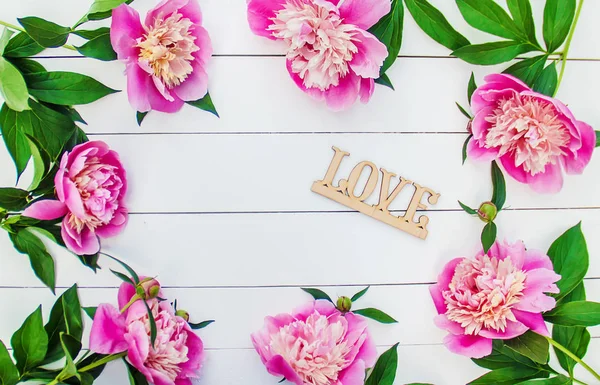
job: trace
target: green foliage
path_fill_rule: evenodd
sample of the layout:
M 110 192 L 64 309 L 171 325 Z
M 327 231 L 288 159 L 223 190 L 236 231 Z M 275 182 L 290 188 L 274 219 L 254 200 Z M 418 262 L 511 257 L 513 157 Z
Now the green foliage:
M 404 8 L 402 0 L 392 0 L 391 5 L 391 10 L 388 14 L 384 16 L 373 26 L 368 30 L 381 41 L 385 45 L 388 51 L 388 55 L 383 64 L 380 70 L 380 76 L 385 74 L 386 72 L 396 60 L 398 56 L 401 47 L 403 34 L 404 12 Z
M 433 6 L 426 0 L 405 0 L 406 5 L 413 18 L 422 30 L 434 40 L 453 51 L 470 44 L 468 40 L 453 28 L 442 13 Z
M 396 376 L 398 361 L 397 349 L 399 344 L 396 344 L 382 354 L 378 359 L 374 367 L 369 376 L 365 381 L 365 385 L 393 385 Z
M 18 211 L 23 210 L 26 206 L 28 202 L 29 192 L 21 189 L 15 188 L 0 188 L 0 207 L 10 211 Z
M 25 82 L 22 75 L 14 65 L 4 58 L 0 56 L 0 95 L 8 106 L 12 109 L 19 112 L 29 108 L 28 103 L 29 96 Z
M 493 222 L 488 222 L 484 227 L 482 231 L 481 238 L 482 245 L 485 253 L 487 253 L 496 240 L 497 232 L 497 225 Z
M 45 48 L 40 45 L 34 40 L 25 32 L 21 32 L 14 36 L 8 43 L 4 50 L 3 56 L 13 58 L 24 58 L 36 55 L 42 52 Z
M 544 319 L 548 322 L 564 326 L 575 326 L 586 327 L 600 325 L 600 303 L 588 301 L 574 301 L 559 305 L 551 311 L 544 314 Z
M 47 363 L 52 363 L 64 357 L 64 351 L 61 345 L 60 334 L 65 333 L 71 337 L 81 341 L 83 333 L 83 323 L 79 298 L 77 292 L 77 285 L 74 285 L 59 297 L 52 308 L 48 322 L 44 327 L 49 339 L 48 350 L 44 362 Z
M 519 41 L 523 41 L 525 38 L 523 31 L 521 30 L 504 10 L 504 9 L 492 0 L 456 0 L 459 10 L 468 24 L 477 29 L 497 36 Z
M 50 48 L 60 47 L 66 44 L 69 35 L 71 31 L 70 28 L 61 26 L 57 24 L 37 17 L 26 17 L 18 19 L 18 20 L 30 37 L 43 47 Z
M 378 309 L 372 308 L 366 308 L 364 309 L 353 310 L 352 312 L 374 320 L 381 323 L 385 324 L 398 323 L 395 319 L 384 312 Z
M 558 78 L 556 66 L 556 62 L 553 62 L 545 68 L 540 74 L 535 81 L 532 88 L 536 91 L 543 94 L 551 97 L 555 94 L 558 84 Z
M 548 55 L 540 55 L 518 61 L 502 72 L 512 75 L 518 78 L 528 85 L 528 86 L 533 87 L 536 81 L 544 69 L 544 66 L 548 58 Z
M 29 230 L 25 228 L 13 233 L 8 234 L 16 250 L 23 254 L 28 255 L 30 260 L 31 266 L 36 276 L 54 293 L 55 289 L 55 273 L 54 260 L 50 254 L 47 251 L 45 246 L 39 238 Z
M 188 323 L 192 330 L 199 330 L 205 328 L 216 321 L 212 320 L 208 320 L 198 323 Z
M 544 39 L 548 52 L 553 52 L 559 48 L 565 40 L 568 34 L 574 19 L 576 7 L 576 0 L 546 0 L 544 11 L 543 34 Z
M 326 293 L 319 289 L 313 288 L 302 288 L 300 289 L 311 295 L 316 300 L 326 300 L 332 303 L 334 303 L 330 296 L 326 294 Z
M 547 254 L 551 259 L 555 272 L 562 276 L 557 284 L 561 292 L 555 298 L 561 299 L 581 284 L 587 272 L 589 264 L 589 256 L 586 243 L 585 238 L 581 229 L 581 222 L 566 231 L 556 240 L 553 243 L 550 247 Z
M 492 161 L 491 170 L 492 181 L 493 187 L 493 195 L 491 201 L 496 207 L 498 211 L 502 210 L 506 200 L 506 185 L 504 177 L 502 172 L 496 162 L 497 161 Z
M 13 335 L 11 339 L 11 345 L 13 349 L 13 354 L 16 361 L 16 366 L 22 374 L 38 366 L 43 360 L 46 354 L 48 345 L 48 337 L 43 326 L 42 314 L 40 306 L 26 319 L 22 325 Z
M 110 37 L 110 32 L 102 34 L 90 40 L 81 46 L 77 47 L 78 52 L 85 56 L 103 61 L 112 61 L 117 59 L 117 55 L 112 47 Z
M 207 91 L 207 94 L 202 98 L 198 100 L 194 101 L 190 101 L 186 102 L 188 104 L 195 107 L 200 109 L 211 113 L 217 117 L 219 117 L 219 115 L 215 107 L 211 98 L 210 94 Z
M 40 101 L 67 106 L 79 104 L 89 104 L 112 93 L 119 92 L 106 86 L 90 77 L 76 73 L 68 72 L 44 72 L 26 75 L 25 78 L 30 94 Z
M 507 40 L 505 41 L 501 41 L 465 46 L 454 51 L 452 54 L 469 63 L 481 65 L 493 65 L 509 61 L 521 54 L 533 51 L 535 47 L 528 43 L 524 43 L 517 41 Z
M 16 366 L 13 362 L 6 347 L 2 341 L 0 341 L 0 385 L 14 385 L 18 383 L 19 379 L 19 372 Z
M 366 294 L 370 287 L 371 286 L 369 286 L 364 289 L 358 292 L 351 297 L 351 301 L 354 302 L 361 298 L 362 297 Z
M 524 334 L 510 340 L 505 341 L 505 346 L 532 360 L 533 361 L 542 364 L 546 364 L 549 359 L 549 343 L 545 337 L 531 331 L 529 331 Z

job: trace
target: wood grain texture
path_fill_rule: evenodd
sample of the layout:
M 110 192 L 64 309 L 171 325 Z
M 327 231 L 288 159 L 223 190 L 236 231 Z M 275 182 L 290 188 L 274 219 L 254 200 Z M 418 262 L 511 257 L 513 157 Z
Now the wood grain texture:
M 355 306 L 377 306 L 401 321 L 396 326 L 370 325 L 380 352 L 400 341 L 397 384 L 419 382 L 446 385 L 464 384 L 485 372 L 467 359 L 451 354 L 440 344 L 445 334 L 433 325 L 434 309 L 427 290 L 446 262 L 455 257 L 473 255 L 479 248 L 479 232 L 484 224 L 459 210 L 458 199 L 473 206 L 492 197 L 488 165 L 469 162 L 461 167 L 460 150 L 466 137 L 466 121 L 453 102 L 467 106 L 466 85 L 472 69 L 480 83 L 485 75 L 507 66 L 475 68 L 449 56 L 448 50 L 424 36 L 407 13 L 401 59 L 388 71 L 397 91 L 378 86 L 370 105 L 357 105 L 345 113 L 333 113 L 298 90 L 288 76 L 281 44 L 253 36 L 247 25 L 245 0 L 199 0 L 204 13 L 204 23 L 212 37 L 215 55 L 209 67 L 210 92 L 222 119 L 190 107 L 175 115 L 151 113 L 139 128 L 125 91 L 79 109 L 89 124 L 85 129 L 93 140 L 104 140 L 121 154 L 130 179 L 130 224 L 121 236 L 103 241 L 104 251 L 125 259 L 142 274 L 158 275 L 169 298 L 174 298 L 198 320 L 214 319 L 218 322 L 199 332 L 207 346 L 207 359 L 197 385 L 275 385 L 279 379 L 268 374 L 251 346 L 249 334 L 262 326 L 264 316 L 289 311 L 309 298 L 299 287 L 319 287 L 333 295 L 350 295 L 370 284 L 372 288 Z M 600 301 L 600 183 L 600 161 L 594 157 L 584 176 L 568 176 L 562 193 L 542 196 L 509 179 L 507 209 L 497 218 L 500 239 L 524 240 L 528 248 L 546 250 L 563 231 L 582 220 L 591 257 L 586 283 L 589 300 Z M 347 176 L 354 165 L 365 159 L 441 193 L 440 201 L 427 212 L 429 236 L 425 242 L 350 210 L 310 191 L 313 182 L 322 178 L 332 154 L 332 144 L 352 153 L 342 164 L 337 179 Z M 600 128 L 600 112 L 596 90 L 600 88 L 600 45 L 593 42 L 600 33 L 600 0 L 587 1 L 570 52 L 571 59 L 558 95 L 580 119 Z M 55 299 L 31 273 L 28 260 L 13 249 L 6 234 L 0 234 L 0 310 L 0 339 L 7 341 L 23 319 L 41 303 L 46 314 Z M 57 263 L 59 293 L 77 281 L 84 306 L 115 301 L 119 281 L 107 269 L 117 266 L 104 258 L 98 275 L 81 266 L 74 256 L 48 243 Z M 26 15 L 40 16 L 70 26 L 89 8 L 89 0 L 20 0 L 3 2 L 1 19 L 9 22 Z M 46 51 L 40 60 L 48 69 L 86 73 L 117 89 L 124 89 L 123 63 L 103 63 L 74 56 L 72 51 L 59 49 Z M 431 0 L 461 32 L 475 43 L 490 40 L 490 36 L 473 30 L 464 23 L 453 0 Z M 0 151 L 0 186 L 14 185 L 14 167 L 3 145 Z M 110 366 L 97 385 L 127 385 L 123 366 L 117 363 Z M 591 328 L 593 338 L 586 361 L 594 367 L 600 367 L 600 328 Z M 389 209 L 400 215 L 413 193 L 408 191 L 397 198 Z M 544 0 L 532 0 L 538 27 L 541 23 Z M 136 0 L 134 5 L 143 15 L 157 0 Z M 593 380 L 578 367 L 578 377 L 592 384 Z M 26 188 L 29 170 L 21 182 Z M 367 203 L 376 203 L 376 193 Z

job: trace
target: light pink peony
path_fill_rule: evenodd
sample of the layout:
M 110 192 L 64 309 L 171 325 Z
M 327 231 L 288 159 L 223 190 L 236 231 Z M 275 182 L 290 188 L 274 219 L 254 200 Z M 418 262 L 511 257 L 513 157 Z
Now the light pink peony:
M 63 155 L 55 180 L 56 195 L 59 200 L 43 200 L 35 202 L 23 212 L 24 216 L 42 220 L 53 220 L 63 217 L 61 235 L 68 249 L 79 255 L 89 255 L 97 253 L 100 248 L 99 237 L 105 238 L 114 236 L 121 232 L 127 222 L 128 214 L 123 202 L 127 189 L 126 173 L 116 152 L 110 149 L 106 143 L 99 141 L 91 141 L 79 145 Z
M 507 173 L 519 182 L 529 184 L 535 191 L 543 193 L 553 193 L 561 190 L 563 183 L 563 170 L 570 174 L 581 174 L 589 162 L 596 143 L 595 133 L 591 126 L 581 121 L 576 120 L 570 110 L 560 101 L 533 91 L 524 83 L 510 75 L 494 74 L 484 78 L 487 83 L 477 88 L 472 97 L 471 103 L 474 116 L 472 123 L 473 138 L 468 145 L 468 155 L 472 158 L 488 161 L 498 159 Z
M 131 104 L 139 113 L 154 110 L 171 113 L 179 111 L 185 102 L 199 100 L 207 94 L 208 88 L 207 64 L 212 54 L 212 46 L 208 33 L 202 26 L 202 14 L 197 0 L 163 0 L 147 14 L 144 25 L 140 23 L 139 13 L 125 3 L 112 10 L 111 43 L 120 60 L 126 62 L 126 73 L 128 81 L 128 96 Z
M 90 348 L 93 352 L 103 354 L 114 354 L 126 351 L 129 363 L 142 373 L 151 384 L 160 385 L 192 385 L 192 378 L 197 378 L 204 355 L 203 343 L 182 317 L 176 316 L 173 309 L 166 301 L 160 302 L 156 299 L 147 301 L 155 319 L 157 328 L 157 336 L 154 347 L 151 346 L 150 329 L 150 324 L 146 306 L 142 300 L 135 301 L 122 315 L 119 310 L 108 304 L 103 304 L 98 307 L 92 327 L 90 338 Z M 123 309 L 135 294 L 135 289 L 131 284 L 123 283 L 119 291 L 119 308 Z
M 374 365 L 377 355 L 374 344 L 367 330 L 367 322 L 364 317 L 350 313 L 343 314 L 327 301 L 317 300 L 297 309 L 291 314 L 281 314 L 274 317 L 266 317 L 264 328 L 251 336 L 254 347 L 259 354 L 269 373 L 280 376 L 297 385 L 364 385 L 366 369 Z
M 378 78 L 381 67 L 388 54 L 386 46 L 367 30 L 383 17 L 391 11 L 391 0 L 248 0 L 248 21 L 254 34 L 276 40 L 283 40 L 287 45 L 287 69 L 298 87 L 316 99 L 325 101 L 332 110 L 340 110 L 348 108 L 359 98 L 364 103 L 368 102 L 374 90 L 374 79 Z
M 487 253 L 480 252 L 474 259 L 456 258 L 448 263 L 438 278 L 438 283 L 430 287 L 430 292 L 439 315 L 434 320 L 438 327 L 449 332 L 444 342 L 448 349 L 455 353 L 479 359 L 492 353 L 492 339 L 512 339 L 530 330 L 547 336 L 548 332 L 541 313 L 555 308 L 555 299 L 544 293 L 559 293 L 556 283 L 561 278 L 554 271 L 549 257 L 540 251 L 526 250 L 522 241 L 514 244 L 496 242 Z

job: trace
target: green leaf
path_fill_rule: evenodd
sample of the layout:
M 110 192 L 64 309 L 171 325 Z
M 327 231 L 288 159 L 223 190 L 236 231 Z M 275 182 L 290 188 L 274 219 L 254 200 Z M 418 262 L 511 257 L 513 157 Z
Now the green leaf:
M 531 7 L 530 0 L 507 0 L 507 5 L 515 23 L 525 35 L 530 42 L 536 45 L 538 45 L 535 28 L 535 24 Z
M 76 130 L 73 133 L 67 142 L 64 146 L 64 151 L 71 151 L 74 147 L 78 145 L 86 142 L 89 141 L 88 137 L 82 129 L 76 126 Z
M 523 382 L 519 382 L 518 385 L 572 385 L 573 381 L 569 378 L 559 373 L 558 376 L 550 378 L 542 379 L 536 379 L 528 380 Z
M 366 288 L 358 292 L 351 297 L 351 301 L 354 302 L 361 298 L 362 297 L 366 294 L 370 287 L 371 286 L 367 286 Z
M 478 359 L 471 359 L 475 364 L 481 367 L 492 370 L 503 368 L 522 367 L 527 367 L 539 369 L 538 365 L 530 359 L 513 350 L 506 347 L 501 340 L 493 340 L 493 349 L 491 354 L 485 357 Z
M 391 5 L 391 10 L 388 14 L 384 16 L 373 26 L 368 31 L 377 37 L 379 41 L 387 47 L 388 55 L 380 69 L 380 75 L 383 75 L 397 59 L 401 46 L 402 42 L 404 15 L 404 8 L 401 0 L 392 0 Z
M 494 222 L 489 222 L 484 226 L 481 236 L 481 240 L 483 248 L 485 253 L 487 253 L 496 240 L 497 231 L 497 227 Z
M 102 9 L 111 8 L 105 11 L 90 12 L 79 21 L 76 25 L 77 26 L 87 21 L 92 21 L 101 20 L 112 17 L 112 10 L 122 3 L 129 4 L 134 0 L 100 0 L 100 7 L 95 9 Z
M 43 102 L 44 105 L 54 110 L 55 111 L 67 116 L 74 122 L 79 122 L 84 124 L 88 124 L 81 116 L 76 109 L 70 106 L 59 105 L 50 103 Z M 87 142 L 87 136 L 85 140 Z
M 544 65 L 549 56 L 545 55 L 541 55 L 519 61 L 502 72 L 515 76 L 524 82 L 531 87 L 533 87 L 536 80 L 542 72 L 544 68 Z
M 10 211 L 21 211 L 26 207 L 28 203 L 27 199 L 29 195 L 29 192 L 21 189 L 15 188 L 0 188 L 0 207 Z
M 525 37 L 524 33 L 517 26 L 504 9 L 492 0 L 456 0 L 459 10 L 469 25 L 484 32 L 509 39 L 518 40 L 523 41 Z
M 588 347 L 591 339 L 591 335 L 587 329 L 583 327 L 571 327 L 556 325 L 554 325 L 552 331 L 552 338 L 560 344 L 565 347 L 579 358 L 583 358 L 587 352 Z M 560 366 L 568 372 L 572 376 L 574 372 L 574 367 L 578 364 L 574 360 L 558 349 L 554 347 L 554 351 L 558 359 Z
M 148 304 L 144 299 L 143 301 L 147 310 L 148 318 L 149 316 L 150 330 L 151 344 L 152 348 L 154 348 L 157 336 L 157 327 L 155 319 L 153 314 Z
M 29 370 L 37 367 L 43 360 L 45 356 L 48 344 L 48 338 L 43 326 L 42 314 L 40 305 L 31 315 L 29 315 L 22 325 L 13 335 L 11 339 L 11 343 L 13 350 L 13 354 L 16 361 L 16 365 L 20 372 L 24 373 Z
M 30 94 L 39 100 L 55 104 L 68 106 L 73 105 L 88 104 L 113 93 L 120 92 L 106 86 L 94 79 L 88 76 L 76 73 L 68 72 L 45 72 L 26 75 L 25 78 Z
M 544 69 L 533 84 L 533 89 L 538 92 L 548 96 L 554 96 L 558 85 L 558 77 L 556 68 L 556 64 L 557 63 L 553 62 Z
M 97 307 L 82 307 L 83 311 L 87 314 L 89 318 L 93 320 L 95 318 L 96 310 L 97 312 Z
M 383 73 L 384 74 L 381 74 L 379 78 L 375 79 L 375 83 L 385 86 L 393 90 L 395 90 L 390 78 L 389 78 L 387 74 Z
M 122 266 L 131 276 L 133 278 L 134 286 L 140 283 L 140 279 L 137 273 L 128 265 L 124 262 L 120 260 L 119 259 L 107 254 L 102 254 L 113 260 Z
M 91 40 L 95 38 L 103 35 L 110 34 L 110 28 L 106 27 L 102 27 L 94 30 L 78 30 L 72 31 L 72 33 L 83 38 L 87 40 Z
M 473 137 L 473 134 L 470 134 L 465 141 L 463 145 L 462 152 L 462 164 L 464 165 L 465 161 L 466 162 L 468 155 L 467 151 L 468 149 L 468 145 L 470 141 Z
M 195 101 L 191 101 L 185 102 L 188 104 L 195 107 L 200 109 L 211 113 L 217 117 L 219 117 L 219 115 L 214 105 L 209 93 L 207 91 L 207 94 L 201 99 Z
M 472 96 L 477 88 L 476 82 L 475 80 L 474 73 L 472 72 L 470 77 L 468 85 L 467 94 L 469 104 L 470 106 L 471 102 Z
M 71 29 L 37 17 L 26 17 L 18 19 L 18 20 L 28 34 L 39 44 L 43 47 L 49 48 L 60 47 L 66 44 L 69 35 L 71 31 Z
M 505 203 L 506 197 L 506 185 L 504 177 L 502 172 L 496 162 L 497 161 L 492 161 L 491 171 L 493 187 L 493 191 L 492 202 L 496 207 L 499 212 L 502 209 Z
M 9 234 L 11 240 L 16 250 L 23 254 L 29 255 L 31 266 L 36 276 L 54 293 L 55 291 L 55 266 L 53 258 L 47 251 L 45 246 L 39 238 L 28 230 L 27 229 L 23 229 L 13 234 Z
M 132 285 L 135 286 L 135 284 L 131 278 L 124 274 L 114 270 L 110 269 L 111 273 L 124 282 Z
M 443 14 L 426 0 L 405 0 L 406 5 L 414 20 L 425 33 L 437 42 L 453 51 L 470 44 L 469 40 L 454 29 Z
M 461 106 L 458 102 L 455 102 L 456 105 L 459 110 L 466 118 L 470 119 L 474 118 L 466 111 L 466 109 Z
M 4 51 L 4 56 L 14 58 L 24 58 L 36 55 L 46 49 L 40 45 L 34 40 L 25 32 L 20 32 L 9 41 Z
M 552 53 L 560 47 L 565 40 L 568 34 L 575 15 L 576 5 L 576 0 L 547 0 L 544 9 L 543 35 L 545 43 L 549 53 Z
M 544 319 L 548 322 L 555 324 L 566 326 L 579 326 L 586 327 L 600 325 L 600 303 L 588 301 L 575 301 L 562 304 L 559 305 L 549 312 L 544 313 Z
M 139 112 L 139 110 L 136 114 L 136 119 L 139 127 L 142 123 L 145 118 L 149 112 Z
M 110 33 L 107 33 L 94 38 L 83 45 L 76 48 L 78 52 L 87 57 L 97 59 L 103 61 L 113 61 L 117 59 L 117 55 L 112 47 L 110 37 Z
M 22 111 L 28 109 L 28 103 L 29 95 L 25 81 L 22 75 L 16 67 L 4 58 L 0 56 L 0 95 L 11 109 L 15 111 Z
M 581 222 L 562 234 L 550 247 L 547 253 L 551 260 L 556 273 L 561 275 L 561 279 L 557 282 L 560 292 L 556 297 L 558 301 L 577 287 L 581 283 L 587 272 L 589 264 L 589 256 L 586 243 L 585 238 L 581 229 Z
M 313 288 L 302 288 L 300 289 L 304 291 L 311 295 L 316 300 L 326 300 L 332 303 L 334 303 L 332 299 L 326 293 L 319 289 Z
M 540 377 L 544 375 L 548 376 L 547 372 L 545 373 L 539 369 L 519 366 L 514 367 L 507 367 L 493 370 L 474 380 L 467 385 L 485 385 L 489 384 L 498 385 L 513 385 L 521 381 Z
M 29 139 L 30 149 L 32 154 L 34 167 L 34 173 L 31 184 L 27 190 L 34 191 L 40 184 L 50 167 L 51 162 L 49 154 L 44 150 L 42 145 L 33 137 L 27 134 L 27 138 Z
M 216 321 L 212 320 L 208 320 L 198 323 L 188 323 L 192 330 L 199 330 L 205 328 Z
M 505 346 L 536 362 L 542 364 L 546 364 L 549 359 L 549 343 L 545 337 L 531 331 L 527 331 L 527 332 L 515 338 L 504 341 Z
M 398 361 L 397 349 L 399 344 L 396 344 L 381 355 L 378 359 L 371 373 L 365 382 L 365 385 L 393 385 L 396 376 Z
M 469 214 L 473 215 L 477 215 L 478 214 L 477 210 L 474 209 L 464 204 L 460 201 L 458 201 L 459 204 L 463 210 Z
M 527 43 L 521 43 L 514 41 L 500 41 L 488 43 L 465 46 L 454 51 L 452 54 L 457 57 L 471 64 L 484 65 L 490 65 L 502 63 L 514 59 L 517 55 L 535 50 L 535 47 Z
M 64 357 L 64 352 L 61 345 L 60 337 L 61 333 L 66 333 L 80 341 L 83 334 L 83 323 L 77 285 L 73 285 L 58 298 L 51 311 L 49 320 L 45 327 L 46 332 L 49 338 L 48 349 L 44 362 L 46 364 L 54 362 Z
M 94 1 L 90 8 L 88 12 L 90 14 L 110 11 L 120 5 L 126 2 L 125 0 L 94 0 Z
M 15 32 L 5 28 L 4 27 L 2 35 L 0 35 L 0 56 L 2 56 L 7 45 L 11 37 L 14 33 Z
M 38 62 L 33 60 L 22 58 L 8 58 L 9 61 L 24 75 L 37 72 L 44 72 L 47 70 Z
M 373 308 L 367 308 L 363 309 L 353 310 L 352 313 L 358 314 L 368 318 L 370 318 L 378 322 L 385 324 L 397 323 L 397 321 L 393 318 L 384 312 L 380 310 Z
M 62 379 L 68 379 L 74 377 L 81 379 L 79 374 L 78 369 L 74 361 L 80 351 L 82 346 L 80 341 L 72 336 L 65 333 L 60 333 L 59 337 L 60 339 L 61 346 L 63 350 L 63 354 L 66 358 L 65 366 L 57 377 L 57 378 Z
M 128 371 L 130 383 L 132 385 L 148 385 L 147 378 L 134 367 L 126 361 L 125 361 Z
M 596 133 L 596 147 L 600 147 L 600 131 L 595 131 Z
M 6 347 L 2 341 L 0 341 L 0 385 L 16 385 L 19 381 L 19 374 L 18 370 L 16 366 L 13 362 Z
M 72 120 L 68 117 L 30 99 L 29 103 L 31 110 L 20 112 L 12 111 L 5 104 L 0 112 L 0 127 L 4 141 L 17 169 L 17 176 L 21 175 L 27 165 L 31 156 L 28 135 L 35 137 L 48 153 L 54 162 L 62 153 L 63 148 L 69 139 L 77 129 Z

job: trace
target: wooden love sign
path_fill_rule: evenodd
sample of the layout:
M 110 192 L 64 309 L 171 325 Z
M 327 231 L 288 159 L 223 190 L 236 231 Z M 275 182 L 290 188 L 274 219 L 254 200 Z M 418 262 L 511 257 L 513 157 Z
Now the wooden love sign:
M 376 219 L 422 239 L 426 238 L 428 234 L 426 227 L 430 219 L 423 215 L 418 218 L 418 223 L 414 220 L 417 210 L 428 208 L 422 202 L 425 193 L 429 195 L 428 200 L 429 204 L 436 204 L 441 195 L 428 188 L 401 177 L 398 183 L 391 193 L 389 191 L 391 179 L 397 175 L 381 168 L 382 180 L 379 196 L 379 202 L 375 205 L 370 205 L 364 202 L 374 191 L 377 186 L 379 174 L 376 165 L 369 161 L 363 161 L 357 164 L 351 172 L 348 179 L 341 179 L 335 187 L 333 180 L 343 159 L 351 154 L 333 146 L 335 153 L 324 178 L 313 183 L 312 191 Z M 388 208 L 392 202 L 407 185 L 414 185 L 415 191 L 404 215 L 400 216 L 391 215 Z M 360 177 L 366 167 L 371 170 L 364 188 L 359 197 L 354 194 Z

